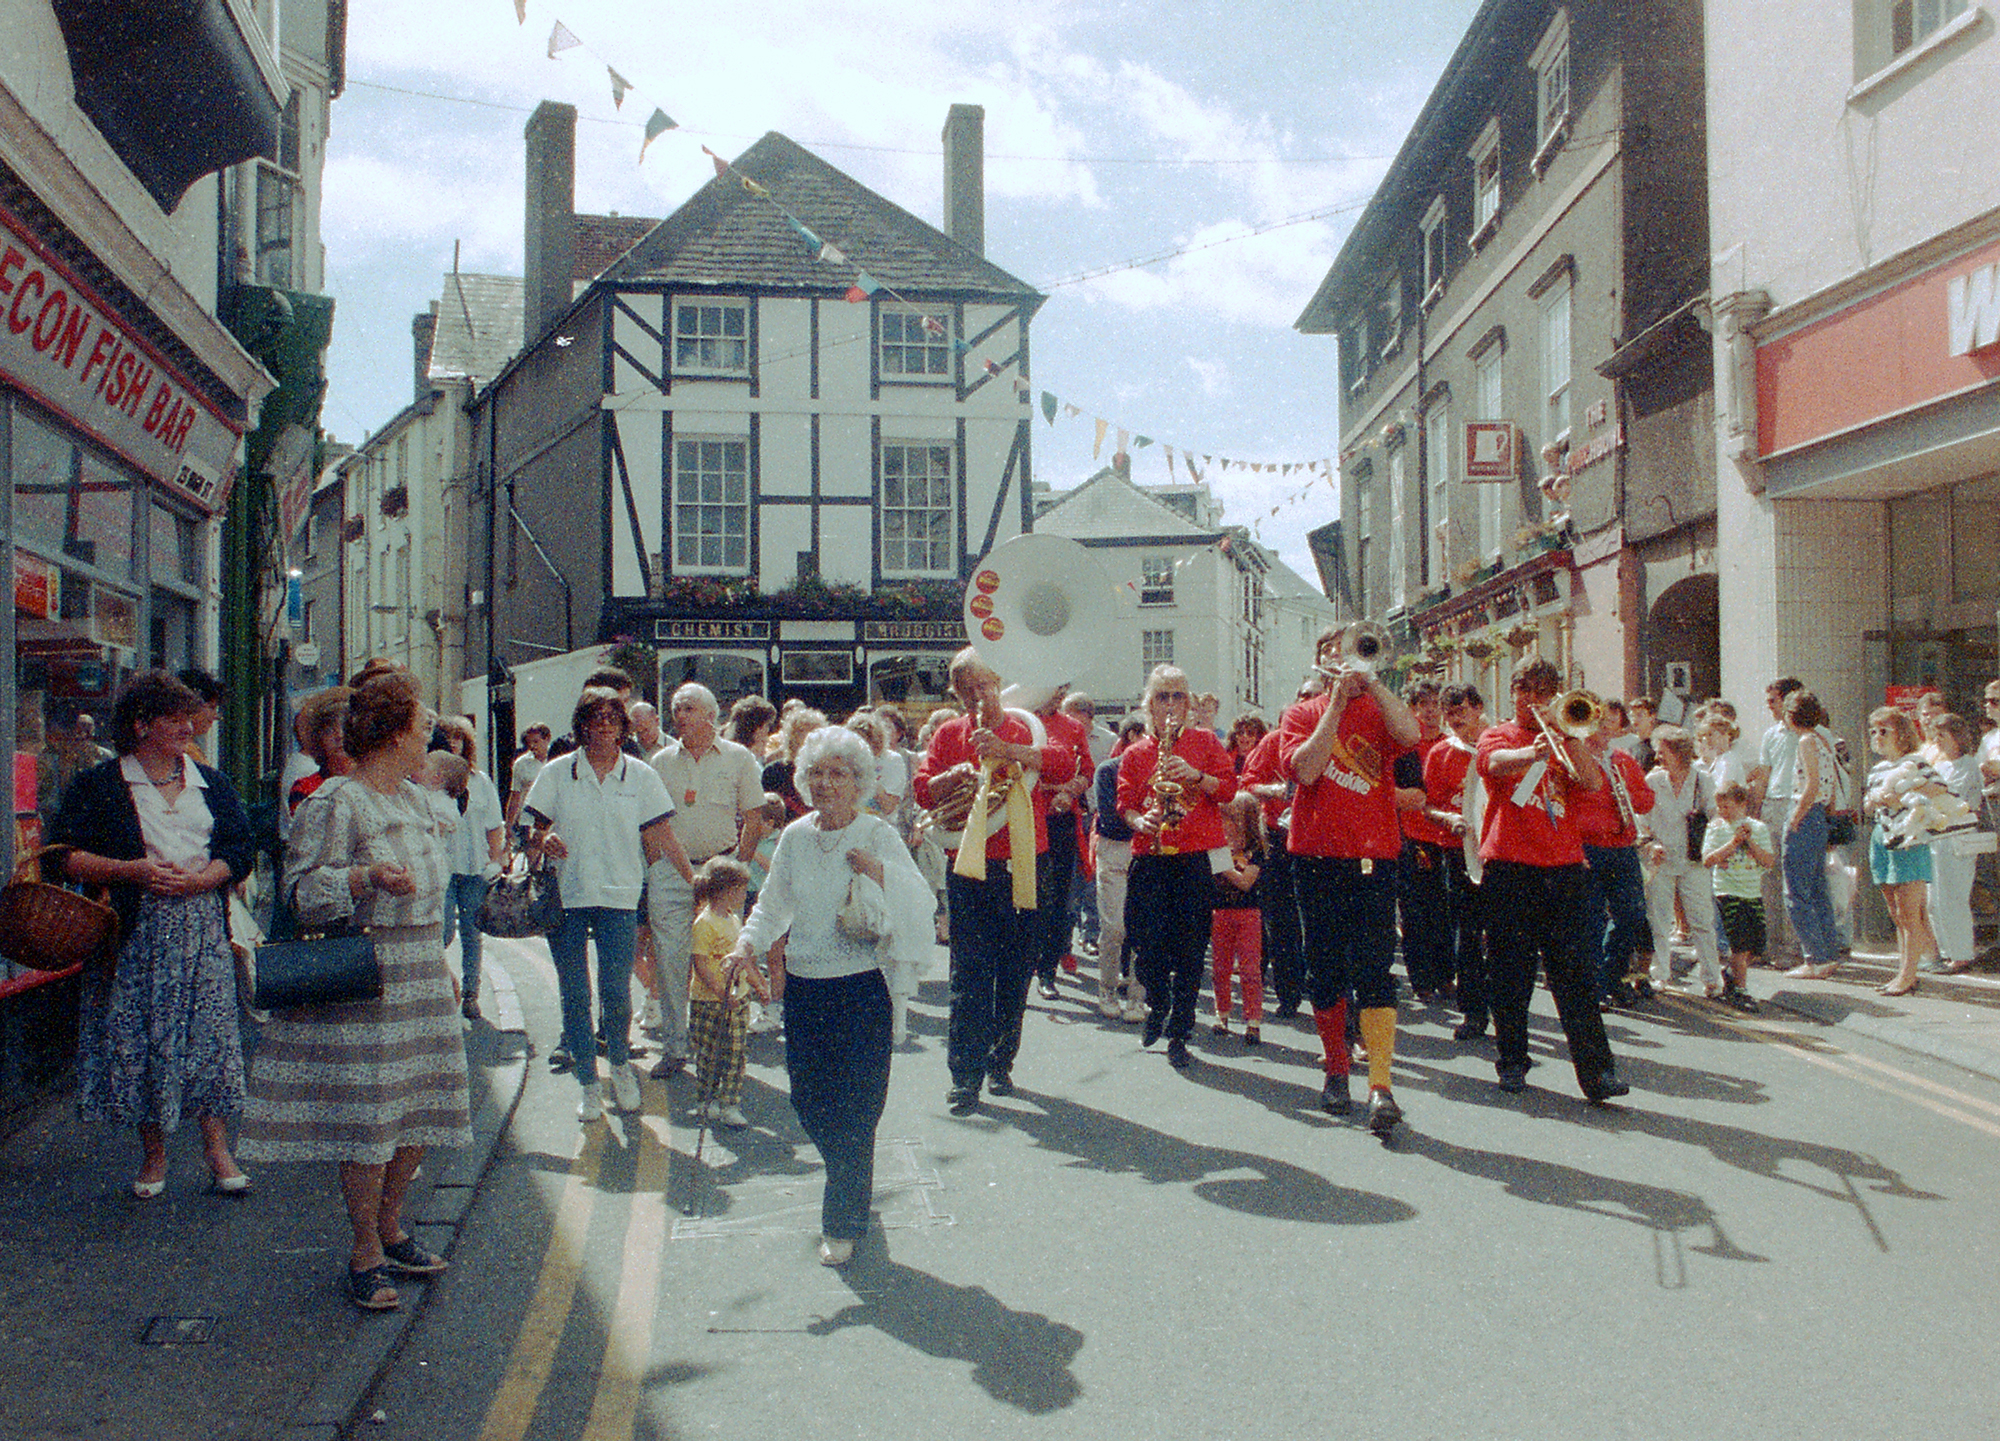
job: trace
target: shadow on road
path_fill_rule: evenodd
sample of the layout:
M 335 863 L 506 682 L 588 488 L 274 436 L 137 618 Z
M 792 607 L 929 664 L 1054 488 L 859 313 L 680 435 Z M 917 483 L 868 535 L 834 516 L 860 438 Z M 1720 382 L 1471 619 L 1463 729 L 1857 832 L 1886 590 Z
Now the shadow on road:
M 1082 1331 L 1039 1314 L 1010 1309 L 982 1287 L 956 1285 L 889 1259 L 883 1234 L 872 1231 L 840 1274 L 859 1297 L 856 1303 L 806 1326 L 809 1334 L 824 1337 L 849 1327 L 868 1326 L 930 1357 L 972 1364 L 972 1380 L 996 1400 L 1034 1415 L 1048 1415 L 1074 1404 L 1083 1390 L 1070 1368 L 1084 1341 Z

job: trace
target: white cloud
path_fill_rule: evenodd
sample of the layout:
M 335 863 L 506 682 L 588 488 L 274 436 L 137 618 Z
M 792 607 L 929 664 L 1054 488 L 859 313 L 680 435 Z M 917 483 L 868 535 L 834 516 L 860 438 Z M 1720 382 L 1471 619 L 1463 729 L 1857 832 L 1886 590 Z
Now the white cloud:
M 1228 365 L 1222 361 L 1207 360 L 1197 356 L 1189 355 L 1183 357 L 1183 362 L 1199 382 L 1202 394 L 1209 399 L 1216 399 L 1228 393 L 1231 387 L 1231 377 Z

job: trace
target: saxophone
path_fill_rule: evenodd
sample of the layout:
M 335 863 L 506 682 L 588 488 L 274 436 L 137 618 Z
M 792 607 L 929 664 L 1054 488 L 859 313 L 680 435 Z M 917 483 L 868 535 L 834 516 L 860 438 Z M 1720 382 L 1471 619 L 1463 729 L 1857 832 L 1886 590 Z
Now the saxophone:
M 1155 770 L 1149 784 L 1154 803 L 1161 813 L 1160 829 L 1162 834 L 1180 825 L 1187 817 L 1186 792 L 1183 784 L 1162 776 L 1159 768 L 1174 752 L 1183 728 L 1183 719 L 1177 715 L 1169 716 L 1159 743 Z

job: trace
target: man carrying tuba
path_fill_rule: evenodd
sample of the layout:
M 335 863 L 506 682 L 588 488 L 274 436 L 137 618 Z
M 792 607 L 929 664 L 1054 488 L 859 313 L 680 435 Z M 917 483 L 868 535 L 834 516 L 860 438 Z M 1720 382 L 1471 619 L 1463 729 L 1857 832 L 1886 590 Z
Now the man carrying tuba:
M 1419 741 L 1419 724 L 1408 706 L 1378 679 L 1369 658 L 1343 647 L 1343 631 L 1335 629 L 1320 637 L 1315 666 L 1329 677 L 1327 693 L 1298 702 L 1286 711 L 1280 726 L 1280 764 L 1297 783 L 1289 837 L 1304 937 L 1308 989 L 1324 1051 L 1323 1108 L 1335 1116 L 1349 1113 L 1349 1052 L 1344 1023 L 1350 994 L 1359 1009 L 1359 1027 L 1368 1052 L 1370 1098 L 1368 1124 L 1377 1135 L 1387 1136 L 1403 1115 L 1390 1086 L 1396 1027 L 1396 985 L 1390 970 L 1396 947 L 1395 918 L 1396 876 L 1402 841 L 1393 771 L 1395 760 Z
M 1047 847 L 1046 800 L 1023 776 L 1024 769 L 1036 767 L 1053 786 L 1069 781 L 1075 773 L 1076 757 L 1066 746 L 1034 746 L 1031 728 L 1002 708 L 999 675 L 969 646 L 950 663 L 950 685 L 966 714 L 939 727 L 912 782 L 918 804 L 933 810 L 977 786 L 967 822 L 968 844 L 985 831 L 984 855 L 952 853 L 947 885 L 950 927 L 950 1007 L 946 1055 L 952 1083 L 946 1099 L 953 1115 L 969 1115 L 977 1108 L 982 1082 L 995 1096 L 1012 1094 L 1011 1071 L 1018 1052 L 1036 939 L 1035 867 Z

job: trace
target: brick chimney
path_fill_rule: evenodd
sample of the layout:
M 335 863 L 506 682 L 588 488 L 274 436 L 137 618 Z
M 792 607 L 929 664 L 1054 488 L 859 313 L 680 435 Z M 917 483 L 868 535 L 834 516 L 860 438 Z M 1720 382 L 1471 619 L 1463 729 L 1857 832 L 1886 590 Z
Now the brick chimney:
M 573 299 L 574 248 L 574 167 L 577 112 L 574 106 L 544 101 L 536 108 L 525 129 L 526 150 L 525 283 L 525 340 L 532 344 Z
M 943 187 L 944 233 L 974 253 L 984 255 L 983 182 L 983 106 L 955 104 L 950 107 L 942 134 L 944 166 Z
M 414 399 L 423 402 L 430 394 L 432 389 L 428 375 L 438 324 L 439 302 L 431 301 L 427 311 L 413 316 L 412 325 L 414 347 Z

